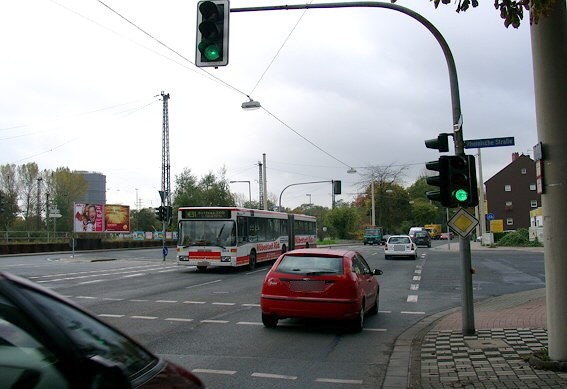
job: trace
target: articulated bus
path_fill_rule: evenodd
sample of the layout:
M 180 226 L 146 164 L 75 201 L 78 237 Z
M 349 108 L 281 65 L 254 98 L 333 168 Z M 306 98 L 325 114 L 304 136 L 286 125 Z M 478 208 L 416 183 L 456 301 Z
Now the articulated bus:
M 247 266 L 252 269 L 260 262 L 275 260 L 286 251 L 295 248 L 316 247 L 316 218 L 311 216 L 296 214 L 230 207 L 181 207 L 178 212 L 178 229 L 177 264 L 195 266 L 200 271 L 212 266 L 236 267 L 241 266 Z

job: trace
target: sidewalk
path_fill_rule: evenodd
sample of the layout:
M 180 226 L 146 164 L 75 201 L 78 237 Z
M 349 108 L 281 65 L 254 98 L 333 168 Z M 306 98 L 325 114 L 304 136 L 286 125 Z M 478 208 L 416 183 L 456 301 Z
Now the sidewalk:
M 537 252 L 544 253 L 544 247 L 516 247 L 510 246 L 494 247 L 484 246 L 479 242 L 471 241 L 470 246 L 472 251 L 505 251 L 516 250 L 533 252 Z M 435 247 L 430 250 L 437 251 L 444 251 L 459 252 L 459 239 L 454 239 L 448 242 L 443 240 L 443 244 Z
M 545 289 L 537 289 L 488 299 L 475 303 L 475 324 L 476 334 L 472 336 L 463 336 L 461 332 L 461 312 L 458 308 L 436 314 L 424 319 L 403 333 L 396 342 L 387 370 L 383 388 L 563 388 L 567 388 L 567 373 L 538 370 L 531 367 L 524 358 L 547 346 L 545 295 Z

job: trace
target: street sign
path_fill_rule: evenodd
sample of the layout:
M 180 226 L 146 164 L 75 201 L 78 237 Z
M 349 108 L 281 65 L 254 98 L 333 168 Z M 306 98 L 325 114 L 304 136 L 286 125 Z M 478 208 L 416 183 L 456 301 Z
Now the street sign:
M 458 234 L 465 239 L 470 233 L 478 224 L 478 220 L 473 216 L 467 212 L 464 208 L 460 208 L 453 216 L 448 222 L 448 225 Z
M 162 252 L 164 257 L 166 257 L 168 254 L 168 247 L 163 247 L 163 248 Z
M 505 137 L 501 138 L 494 138 L 480 139 L 464 140 L 464 149 L 477 148 L 495 147 L 512 146 L 515 144 L 514 137 Z
M 487 214 L 486 215 L 486 219 L 490 221 L 495 219 L 495 215 L 493 213 L 489 213 Z
M 60 218 L 63 216 L 59 213 L 51 213 L 47 216 L 49 216 L 49 218 Z

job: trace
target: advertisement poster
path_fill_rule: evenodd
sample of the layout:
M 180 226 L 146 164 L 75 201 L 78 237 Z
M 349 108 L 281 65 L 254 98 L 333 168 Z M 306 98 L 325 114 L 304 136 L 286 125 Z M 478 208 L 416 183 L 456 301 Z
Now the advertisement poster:
M 142 231 L 134 231 L 132 234 L 133 241 L 134 240 L 144 240 L 145 236 L 145 233 Z
M 90 204 L 74 203 L 74 232 L 104 232 L 103 208 L 102 204 Z
M 164 236 L 163 231 L 156 231 L 153 236 L 154 240 L 163 240 Z
M 105 231 L 110 232 L 122 232 L 122 233 L 130 231 L 130 213 L 129 206 L 121 205 L 107 205 L 104 207 L 105 221 Z
M 153 233 L 151 232 L 145 232 L 145 239 L 150 240 L 154 239 L 153 238 Z

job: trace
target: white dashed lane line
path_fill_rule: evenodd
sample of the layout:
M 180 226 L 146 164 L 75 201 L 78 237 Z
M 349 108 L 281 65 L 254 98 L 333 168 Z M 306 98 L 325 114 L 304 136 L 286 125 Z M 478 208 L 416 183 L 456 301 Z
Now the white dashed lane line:
M 229 375 L 233 375 L 237 373 L 237 371 L 228 370 L 224 370 L 204 369 L 193 369 L 192 372 L 195 373 L 200 374 L 198 373 L 207 374 L 212 374 Z
M 193 285 L 186 287 L 187 289 L 194 288 L 202 286 L 204 286 L 216 283 L 223 281 L 219 279 L 217 280 L 211 281 L 199 284 Z
M 100 314 L 97 316 L 102 317 L 117 318 L 121 318 L 125 316 L 126 315 L 114 314 Z
M 123 278 L 129 278 L 143 276 L 147 274 L 145 273 L 134 273 L 136 274 L 132 274 L 123 276 Z
M 363 381 L 361 380 L 343 379 L 323 378 L 318 378 L 315 380 L 316 382 L 325 383 L 343 384 L 362 385 Z
M 400 314 L 417 315 L 425 315 L 425 312 L 421 311 L 420 312 L 414 311 L 416 312 L 410 311 L 403 311 L 399 313 L 402 313 Z
M 410 286 L 410 290 L 414 290 L 415 291 L 419 289 L 419 284 L 411 284 Z
M 261 378 L 278 379 L 291 380 L 295 380 L 299 377 L 295 376 L 283 375 L 268 373 L 263 373 L 255 372 L 251 374 L 252 377 Z
M 421 280 L 421 276 L 417 275 L 415 276 L 413 276 L 413 281 L 419 281 Z
M 193 320 L 194 319 L 180 318 L 167 318 L 163 320 L 167 321 L 182 322 L 192 322 Z
M 179 301 L 177 300 L 157 300 L 154 302 L 159 303 L 176 303 Z
M 415 302 L 413 303 L 417 302 L 418 298 L 418 295 L 408 295 L 407 300 L 407 302 Z
M 217 305 L 228 306 L 232 306 L 236 304 L 237 303 L 233 303 L 217 302 L 213 302 L 212 305 Z
M 182 303 L 187 304 L 206 304 L 206 302 L 204 301 L 185 301 Z
M 230 322 L 226 320 L 217 320 L 205 319 L 207 320 L 203 320 L 199 321 L 202 323 L 219 324 L 226 324 Z
M 238 325 L 256 325 L 261 326 L 264 324 L 260 322 L 244 322 L 243 321 L 235 323 Z
M 130 318 L 135 319 L 149 320 L 153 320 L 158 319 L 158 317 L 152 316 L 144 316 L 132 315 L 134 316 L 130 316 Z

